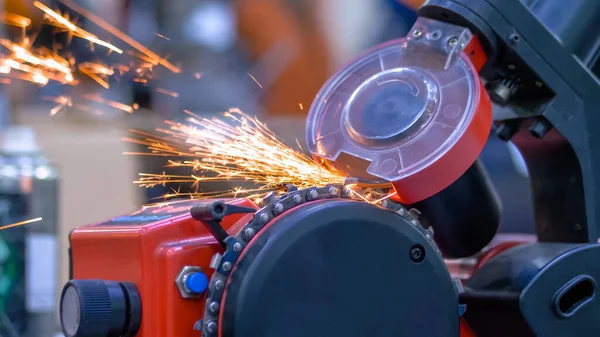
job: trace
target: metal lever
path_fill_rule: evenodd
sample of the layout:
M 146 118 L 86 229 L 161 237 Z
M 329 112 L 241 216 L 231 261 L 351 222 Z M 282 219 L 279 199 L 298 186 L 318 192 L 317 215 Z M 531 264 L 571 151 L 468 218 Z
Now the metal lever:
M 226 248 L 225 240 L 229 235 L 225 229 L 220 224 L 223 218 L 229 215 L 243 213 L 254 213 L 256 210 L 252 208 L 227 204 L 222 201 L 215 201 L 215 202 L 199 204 L 191 207 L 190 212 L 192 218 L 205 224 L 210 233 L 211 233 L 223 248 Z

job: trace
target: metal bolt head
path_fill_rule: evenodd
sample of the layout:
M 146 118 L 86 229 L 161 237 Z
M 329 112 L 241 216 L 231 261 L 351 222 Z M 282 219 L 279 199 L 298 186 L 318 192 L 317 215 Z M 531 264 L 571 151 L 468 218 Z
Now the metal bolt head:
M 412 33 L 413 37 L 418 38 L 420 38 L 422 36 L 423 32 L 419 29 L 414 29 Z
M 448 40 L 448 44 L 449 46 L 453 46 L 457 44 L 458 43 L 458 39 L 455 37 L 453 37 Z
M 202 320 L 198 320 L 194 325 L 194 330 L 200 331 L 202 326 L 203 322 Z
M 224 264 L 223 262 L 222 269 L 226 272 L 227 272 L 231 270 L 232 266 L 233 265 L 229 262 L 225 262 Z
M 508 67 L 509 70 L 515 70 L 516 68 L 516 66 L 512 64 L 509 64 Z
M 313 189 L 308 192 L 307 196 L 309 200 L 313 200 L 317 198 L 318 196 L 318 192 L 314 189 Z
M 338 189 L 334 187 L 330 187 L 328 191 L 328 192 L 330 196 L 334 196 L 338 195 Z
M 352 197 L 353 195 L 353 193 L 351 189 L 349 188 L 347 188 L 345 192 L 347 197 Z
M 208 306 L 208 309 L 213 313 L 217 313 L 219 309 L 219 303 L 215 302 L 211 302 Z
M 207 323 L 207 331 L 211 333 L 216 333 L 218 327 L 216 322 L 215 321 L 211 321 Z
M 252 228 L 245 228 L 243 232 L 243 237 L 244 235 L 245 239 L 249 239 L 253 237 L 255 233 L 255 230 Z
M 541 120 L 539 120 L 534 122 L 531 126 L 529 130 L 531 135 L 536 138 L 540 139 L 544 138 L 547 133 L 552 129 L 552 124 L 551 126 L 548 122 Z
M 277 214 L 279 214 L 283 212 L 284 210 L 284 205 L 280 203 L 278 203 L 274 205 L 274 209 Z
M 262 213 L 260 216 L 260 220 L 265 223 L 269 221 L 270 218 L 268 214 L 266 213 Z
M 217 280 L 214 284 L 215 289 L 219 290 L 223 288 L 224 286 L 224 282 L 221 280 Z
M 241 251 L 243 247 L 241 243 L 237 242 L 233 245 L 233 249 L 235 252 L 239 252 Z
M 541 88 L 543 85 L 544 84 L 540 81 L 536 81 L 535 83 L 536 87 Z
M 382 207 L 387 208 L 388 208 L 389 204 L 388 200 L 383 200 L 381 204 Z
M 418 263 L 422 262 L 425 258 L 425 250 L 423 246 L 419 244 L 416 244 L 411 247 L 409 251 L 409 257 L 413 262 Z
M 297 194 L 293 196 L 293 199 L 294 203 L 299 204 L 302 202 L 302 196 L 299 194 Z

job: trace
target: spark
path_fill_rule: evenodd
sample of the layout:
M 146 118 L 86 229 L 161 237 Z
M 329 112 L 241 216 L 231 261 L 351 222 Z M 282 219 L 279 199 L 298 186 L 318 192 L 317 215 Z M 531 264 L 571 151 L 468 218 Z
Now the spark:
M 81 72 L 89 77 L 106 89 L 109 89 L 109 84 L 105 80 L 105 78 L 114 74 L 114 70 L 103 65 L 98 63 L 85 62 L 77 66 Z
M 25 28 L 29 27 L 31 23 L 30 19 L 19 15 L 7 12 L 1 12 L 0 15 L 0 19 L 2 23 L 21 28 Z
M 160 93 L 173 97 L 177 97 L 180 95 L 177 93 L 176 92 L 161 88 L 156 88 L 155 91 L 159 93 Z
M 196 72 L 194 75 L 196 79 L 200 79 L 202 76 L 203 75 L 199 72 Z
M 263 87 L 259 82 L 252 74 L 248 73 L 247 73 L 252 80 L 261 88 L 263 88 Z
M 25 225 L 32 223 L 38 222 L 42 220 L 42 217 L 37 217 L 39 218 L 36 218 L 19 222 L 18 222 L 3 226 L 0 226 L 0 230 L 5 230 L 11 228 L 17 227 Z
M 343 184 L 345 178 L 342 173 L 328 170 L 303 153 L 285 145 L 268 127 L 257 119 L 249 116 L 238 109 L 232 109 L 224 114 L 224 118 L 204 118 L 184 109 L 189 116 L 186 123 L 167 122 L 169 129 L 158 129 L 158 135 L 134 130 L 136 137 L 124 139 L 130 142 L 143 145 L 147 148 L 148 152 L 126 154 L 172 157 L 181 157 L 183 160 L 170 160 L 167 164 L 167 168 L 189 168 L 189 175 L 178 175 L 141 173 L 139 178 L 135 183 L 145 187 L 175 184 L 188 184 L 198 189 L 202 183 L 214 182 L 249 183 L 256 186 L 249 188 L 239 187 L 224 191 L 181 193 L 175 191 L 166 195 L 165 198 L 185 196 L 195 198 L 234 196 L 260 197 L 272 191 L 278 191 L 288 184 L 292 184 L 300 188 L 333 184 Z
M 111 44 L 100 39 L 96 36 L 77 26 L 59 13 L 54 11 L 45 5 L 38 1 L 34 1 L 34 6 L 42 11 L 50 18 L 63 27 L 74 33 L 74 35 L 87 40 L 93 43 L 105 47 L 120 54 L 124 51 Z
M 156 37 L 157 36 L 161 38 L 166 40 L 170 40 L 170 39 L 158 33 L 156 33 Z
M 0 44 L 12 52 L 10 57 L 3 60 L 3 65 L 11 68 L 57 81 L 64 84 L 76 84 L 67 60 L 57 55 L 52 55 L 48 52 L 44 55 L 34 53 L 19 45 L 9 40 L 4 39 L 0 39 Z M 5 70 L 1 72 L 7 73 Z
M 107 99 L 104 98 L 96 94 L 86 94 L 82 97 L 90 101 L 102 104 L 104 104 L 111 107 L 128 113 L 133 113 L 134 109 L 133 107 L 128 105 Z
M 302 103 L 299 103 L 299 107 L 302 111 L 304 108 L 304 107 Z
M 397 193 L 398 192 L 394 192 L 389 194 L 384 197 L 370 201 L 368 202 L 372 204 L 377 204 L 383 202 L 383 201 L 388 199 L 396 195 Z
M 59 112 L 66 107 L 72 107 L 73 105 L 72 98 L 68 96 L 60 96 L 56 97 L 42 97 L 43 100 L 51 101 L 57 104 L 54 108 L 51 109 L 50 114 L 52 116 L 56 115 Z
M 152 59 L 158 64 L 160 64 L 174 73 L 180 73 L 181 69 L 172 64 L 149 49 L 125 34 L 101 18 L 93 14 L 81 6 L 69 0 L 59 0 L 59 1 L 85 18 L 99 26 L 119 39 Z

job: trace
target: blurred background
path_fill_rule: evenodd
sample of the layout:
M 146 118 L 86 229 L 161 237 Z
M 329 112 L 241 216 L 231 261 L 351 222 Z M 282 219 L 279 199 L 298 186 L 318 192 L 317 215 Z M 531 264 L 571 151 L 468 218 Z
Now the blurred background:
M 141 148 L 121 140 L 131 128 L 149 130 L 164 126 L 163 121 L 184 119 L 183 108 L 208 117 L 237 106 L 262 120 L 286 142 L 293 145 L 297 139 L 303 144 L 305 119 L 314 96 L 329 76 L 366 48 L 387 40 L 404 36 L 415 20 L 414 10 L 420 1 L 363 0 L 77 0 L 79 4 L 183 69 L 179 75 L 157 66 L 152 73 L 152 80 L 145 82 L 126 76 L 106 89 L 91 80 L 72 88 L 51 82 L 43 86 L 13 79 L 0 83 L 0 126 L 4 133 L 0 169 L 1 188 L 0 212 L 4 224 L 39 217 L 44 220 L 24 227 L 0 231 L 0 311 L 4 310 L 1 322 L 0 337 L 32 336 L 41 337 L 53 336 L 59 331 L 55 311 L 59 288 L 68 279 L 68 233 L 75 227 L 102 221 L 133 211 L 169 190 L 162 187 L 147 189 L 133 184 L 138 172 L 162 172 L 166 159 L 123 155 Z M 505 213 L 501 226 L 504 231 L 531 231 L 532 225 L 527 174 L 517 154 L 509 145 L 491 137 L 482 157 L 503 201 Z M 56 104 L 43 97 L 71 96 L 72 91 L 90 93 L 138 107 L 132 114 L 102 105 L 89 112 L 66 108 L 50 116 Z M 31 18 L 31 30 L 40 29 L 34 43 L 52 46 L 57 40 L 56 30 L 42 28 L 43 14 L 31 1 L 4 0 L 3 11 Z M 89 51 L 89 44 L 72 42 L 69 49 L 78 60 L 112 63 L 116 55 Z M 95 23 L 77 16 L 58 1 L 41 1 L 48 7 L 71 15 L 84 30 L 106 37 Z M 6 26 L 0 33 L 12 41 L 23 32 Z

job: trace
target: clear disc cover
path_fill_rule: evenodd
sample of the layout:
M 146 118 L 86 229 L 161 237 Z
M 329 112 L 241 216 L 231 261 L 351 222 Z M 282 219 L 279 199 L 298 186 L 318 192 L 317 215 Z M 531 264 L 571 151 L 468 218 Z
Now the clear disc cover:
M 471 38 L 468 30 L 427 19 L 420 18 L 408 37 L 381 44 L 364 53 L 352 61 L 326 83 L 317 96 L 311 107 L 307 121 L 306 138 L 309 150 L 315 155 L 327 160 L 350 176 L 366 181 L 379 182 L 393 182 L 415 173 L 432 164 L 455 144 L 473 119 L 480 93 L 480 87 L 477 72 L 466 55 L 462 51 Z

